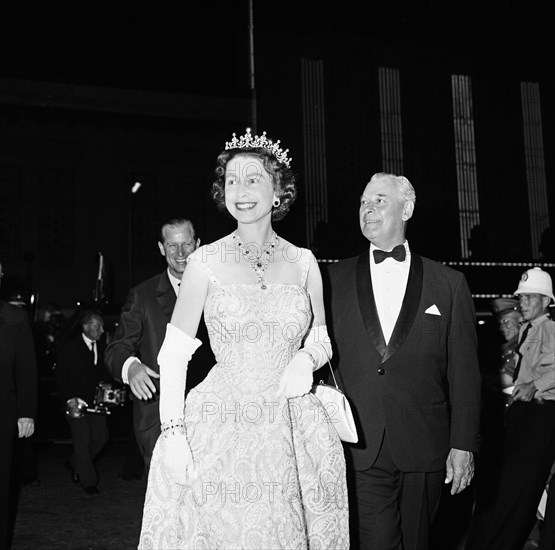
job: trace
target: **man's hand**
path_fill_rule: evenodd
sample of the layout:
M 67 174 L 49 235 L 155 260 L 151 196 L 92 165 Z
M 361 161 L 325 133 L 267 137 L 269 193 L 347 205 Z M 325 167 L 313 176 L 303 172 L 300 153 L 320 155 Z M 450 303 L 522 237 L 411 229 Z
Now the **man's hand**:
M 127 374 L 130 388 L 132 392 L 138 399 L 145 400 L 151 399 L 156 392 L 156 388 L 152 378 L 159 378 L 160 375 L 144 364 L 137 360 L 136 359 L 129 367 Z
M 446 473 L 445 484 L 452 482 L 451 495 L 452 495 L 462 492 L 470 483 L 474 474 L 474 457 L 472 452 L 452 448 L 449 453 L 446 463 Z
M 532 400 L 537 390 L 533 380 L 532 382 L 519 384 L 514 388 L 512 396 L 514 401 L 526 401 L 528 402 Z
M 18 428 L 18 438 L 27 438 L 34 434 L 34 419 L 22 417 L 17 420 Z
M 499 376 L 500 376 L 500 380 L 501 388 L 503 389 L 508 388 L 513 386 L 514 384 L 512 377 L 512 374 L 509 374 L 505 372 L 501 372 Z

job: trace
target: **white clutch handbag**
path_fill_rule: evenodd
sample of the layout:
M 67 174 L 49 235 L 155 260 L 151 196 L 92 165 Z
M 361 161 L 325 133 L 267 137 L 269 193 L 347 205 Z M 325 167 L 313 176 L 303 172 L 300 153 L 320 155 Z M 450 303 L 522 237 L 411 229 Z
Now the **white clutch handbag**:
M 329 417 L 329 421 L 336 429 L 339 436 L 342 441 L 350 443 L 358 443 L 358 435 L 352 412 L 349 401 L 345 395 L 339 388 L 336 381 L 331 364 L 328 359 L 328 364 L 333 378 L 334 386 L 325 384 L 323 380 L 313 386 L 311 391 L 321 402 Z

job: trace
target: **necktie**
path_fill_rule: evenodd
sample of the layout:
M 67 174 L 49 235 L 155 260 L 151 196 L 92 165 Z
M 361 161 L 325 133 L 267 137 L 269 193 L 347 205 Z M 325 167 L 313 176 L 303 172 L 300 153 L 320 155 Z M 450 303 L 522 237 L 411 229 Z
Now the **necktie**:
M 517 364 L 514 371 L 513 376 L 513 383 L 517 380 L 522 360 L 522 354 L 520 353 L 520 349 L 526 339 L 528 333 L 532 324 L 528 323 L 527 324 L 524 330 L 517 346 L 515 349 L 515 353 L 518 353 L 518 357 Z
M 96 364 L 96 343 L 97 342 L 93 341 L 91 343 L 91 352 L 93 356 L 93 364 L 97 365 Z
M 376 248 L 373 252 L 375 263 L 378 264 L 385 260 L 387 257 L 391 257 L 397 261 L 400 262 L 404 261 L 406 256 L 406 250 L 404 245 L 402 244 L 396 246 L 389 252 L 384 251 Z

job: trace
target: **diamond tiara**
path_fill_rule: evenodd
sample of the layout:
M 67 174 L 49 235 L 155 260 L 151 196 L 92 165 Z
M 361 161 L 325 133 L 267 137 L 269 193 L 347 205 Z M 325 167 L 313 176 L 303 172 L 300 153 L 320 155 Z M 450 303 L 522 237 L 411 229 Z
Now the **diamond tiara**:
M 252 137 L 250 128 L 246 128 L 246 134 L 237 138 L 235 133 L 232 134 L 232 140 L 226 143 L 225 150 L 240 148 L 264 148 L 273 153 L 278 161 L 284 164 L 289 168 L 292 158 L 289 158 L 287 154 L 290 149 L 282 150 L 279 146 L 281 140 L 274 142 L 266 137 L 266 132 L 263 132 L 261 136 L 256 135 Z

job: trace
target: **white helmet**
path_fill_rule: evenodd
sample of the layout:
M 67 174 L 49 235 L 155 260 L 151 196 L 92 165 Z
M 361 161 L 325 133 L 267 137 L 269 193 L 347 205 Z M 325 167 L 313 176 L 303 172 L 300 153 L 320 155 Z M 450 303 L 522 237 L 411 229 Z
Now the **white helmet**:
M 552 282 L 550 275 L 539 267 L 535 267 L 524 272 L 520 280 L 518 288 L 514 294 L 541 294 L 549 297 L 552 302 L 550 305 L 551 307 L 555 301 L 555 298 L 553 293 Z

